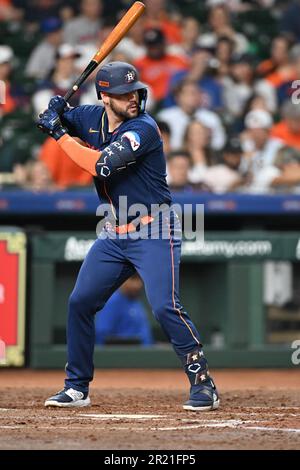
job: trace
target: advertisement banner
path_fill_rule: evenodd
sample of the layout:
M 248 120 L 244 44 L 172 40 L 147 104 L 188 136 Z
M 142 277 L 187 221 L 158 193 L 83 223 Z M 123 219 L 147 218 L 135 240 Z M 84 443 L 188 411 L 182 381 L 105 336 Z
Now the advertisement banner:
M 0 365 L 9 366 L 23 366 L 25 358 L 24 356 L 25 334 L 25 311 L 26 251 L 26 238 L 24 233 L 17 231 L 0 232 Z

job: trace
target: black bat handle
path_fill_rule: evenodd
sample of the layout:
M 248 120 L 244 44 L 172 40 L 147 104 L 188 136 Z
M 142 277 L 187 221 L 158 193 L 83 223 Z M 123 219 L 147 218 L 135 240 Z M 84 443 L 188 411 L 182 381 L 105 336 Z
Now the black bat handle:
M 85 69 L 80 76 L 76 81 L 70 90 L 66 93 L 64 97 L 65 101 L 68 101 L 79 88 L 82 84 L 88 77 L 97 67 L 99 65 L 96 61 L 92 60 Z

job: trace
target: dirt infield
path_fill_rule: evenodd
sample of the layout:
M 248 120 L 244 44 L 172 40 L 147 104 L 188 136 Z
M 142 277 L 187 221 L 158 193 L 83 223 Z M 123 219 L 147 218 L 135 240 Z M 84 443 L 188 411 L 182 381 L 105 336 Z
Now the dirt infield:
M 75 410 L 57 409 L 44 409 L 43 404 L 45 398 L 62 387 L 63 373 L 55 371 L 0 370 L 0 449 L 122 449 L 183 450 L 210 449 L 300 449 L 300 369 L 272 371 L 258 370 L 240 370 L 213 371 L 221 396 L 221 407 L 216 411 L 199 413 L 184 411 L 181 407 L 188 394 L 188 384 L 183 373 L 178 370 L 143 371 L 139 370 L 97 370 L 91 391 L 92 407 Z

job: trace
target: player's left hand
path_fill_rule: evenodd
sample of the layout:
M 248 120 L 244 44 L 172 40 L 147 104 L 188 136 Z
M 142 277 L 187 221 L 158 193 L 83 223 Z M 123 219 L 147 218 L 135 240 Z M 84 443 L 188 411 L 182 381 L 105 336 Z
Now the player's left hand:
M 39 115 L 39 119 L 37 125 L 42 131 L 48 134 L 56 140 L 60 139 L 62 136 L 68 132 L 66 128 L 64 128 L 61 122 L 58 113 L 53 110 L 47 109 L 45 112 Z
M 56 111 L 59 116 L 70 109 L 72 108 L 70 106 L 61 95 L 57 95 L 53 97 L 52 97 L 48 105 L 48 109 L 50 109 Z

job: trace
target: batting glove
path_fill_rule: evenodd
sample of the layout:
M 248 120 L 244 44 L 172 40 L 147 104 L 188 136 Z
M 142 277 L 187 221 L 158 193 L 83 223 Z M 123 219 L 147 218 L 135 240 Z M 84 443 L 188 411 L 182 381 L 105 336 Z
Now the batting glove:
M 62 96 L 58 95 L 57 95 L 52 98 L 51 99 L 48 105 L 48 109 L 54 110 L 58 115 L 62 115 L 62 114 L 72 108 L 69 105 Z
M 37 125 L 42 131 L 48 134 L 56 140 L 60 139 L 60 138 L 69 131 L 65 128 L 64 128 L 61 122 L 58 113 L 53 110 L 48 109 L 44 113 L 40 114 L 39 119 Z

